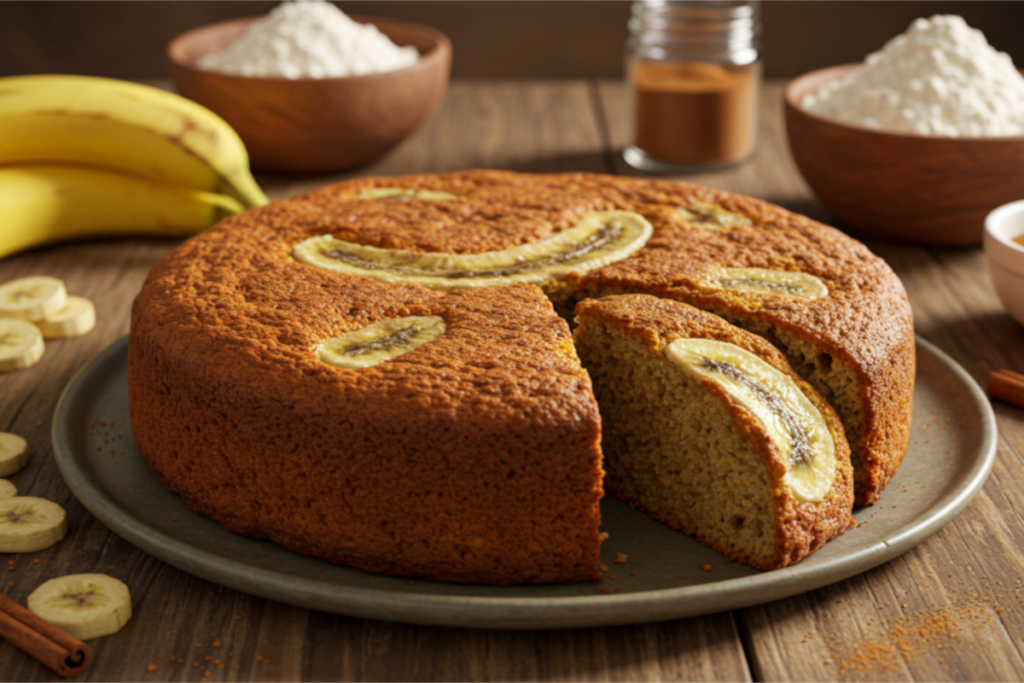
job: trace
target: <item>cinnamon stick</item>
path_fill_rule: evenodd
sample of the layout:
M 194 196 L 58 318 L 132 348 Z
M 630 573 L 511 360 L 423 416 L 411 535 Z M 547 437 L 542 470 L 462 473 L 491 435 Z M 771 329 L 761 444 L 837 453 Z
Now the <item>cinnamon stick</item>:
M 65 677 L 74 676 L 85 669 L 90 658 L 90 649 L 85 643 L 37 616 L 24 607 L 0 593 L 0 636 L 50 668 L 58 674 Z
M 1024 408 L 1024 376 L 1006 369 L 1000 369 L 989 374 L 986 386 L 986 391 L 990 397 Z

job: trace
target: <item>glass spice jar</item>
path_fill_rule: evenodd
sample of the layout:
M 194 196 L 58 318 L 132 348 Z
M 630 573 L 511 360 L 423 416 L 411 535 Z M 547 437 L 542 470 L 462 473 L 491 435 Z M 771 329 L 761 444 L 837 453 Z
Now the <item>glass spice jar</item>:
M 761 20 L 759 3 L 722 0 L 645 0 L 633 3 L 627 46 L 627 71 L 634 103 L 634 143 L 623 151 L 624 160 L 637 169 L 659 173 L 687 172 L 713 166 L 735 164 L 749 157 L 755 148 L 758 97 L 762 67 L 760 38 Z

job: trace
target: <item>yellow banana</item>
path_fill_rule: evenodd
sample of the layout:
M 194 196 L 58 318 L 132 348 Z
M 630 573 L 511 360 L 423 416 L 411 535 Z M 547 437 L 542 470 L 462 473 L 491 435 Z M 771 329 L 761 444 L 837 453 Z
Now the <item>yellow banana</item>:
M 96 168 L 59 165 L 17 165 L 0 168 L 0 258 L 30 248 L 50 243 L 95 237 L 123 235 L 144 235 L 182 237 L 197 233 L 225 217 L 242 211 L 243 207 L 236 199 L 224 195 L 168 185 L 137 177 Z
M 250 173 L 248 154 L 239 136 L 222 118 L 201 105 L 171 92 L 131 82 L 95 77 L 56 74 L 0 77 L 0 164 L 23 163 L 62 163 L 94 165 L 171 184 L 235 197 L 245 208 L 267 204 L 267 198 Z

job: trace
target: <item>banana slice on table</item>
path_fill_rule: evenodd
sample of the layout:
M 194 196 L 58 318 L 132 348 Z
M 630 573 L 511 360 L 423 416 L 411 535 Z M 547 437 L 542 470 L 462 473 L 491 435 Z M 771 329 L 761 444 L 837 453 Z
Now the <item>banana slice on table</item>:
M 834 440 L 822 415 L 791 378 L 751 353 L 733 344 L 707 339 L 678 339 L 666 347 L 665 355 L 683 370 L 716 384 L 760 421 L 769 435 L 785 456 L 787 471 L 782 479 L 800 503 L 812 503 L 824 500 L 832 488 L 837 471 Z
M 130 591 L 124 583 L 111 576 L 93 573 L 62 576 L 43 583 L 30 594 L 27 600 L 28 609 L 41 618 L 81 640 L 89 640 L 114 633 L 122 628 L 132 616 Z
M 16 434 L 0 432 L 0 477 L 5 477 L 15 473 L 25 467 L 28 461 L 29 453 L 27 441 L 22 437 Z
M 96 324 L 95 308 L 92 302 L 85 298 L 77 296 L 68 296 L 66 305 L 60 310 L 43 320 L 36 323 L 44 339 L 53 339 L 79 336 L 92 330 Z
M 30 367 L 39 361 L 44 353 L 45 347 L 42 334 L 37 326 L 25 320 L 6 318 L 0 318 L 0 372 L 7 372 Z
M 29 276 L 6 282 L 0 286 L 0 317 L 36 321 L 41 320 L 58 312 L 66 305 L 67 295 L 64 283 L 59 279 L 48 276 Z
M 17 496 L 17 487 L 13 483 L 6 479 L 0 479 L 0 498 L 7 498 Z
M 27 496 L 16 496 L 8 498 L 0 498 L 0 553 L 20 553 L 33 552 L 47 548 L 62 540 L 67 533 L 66 514 L 62 507 L 48 500 Z

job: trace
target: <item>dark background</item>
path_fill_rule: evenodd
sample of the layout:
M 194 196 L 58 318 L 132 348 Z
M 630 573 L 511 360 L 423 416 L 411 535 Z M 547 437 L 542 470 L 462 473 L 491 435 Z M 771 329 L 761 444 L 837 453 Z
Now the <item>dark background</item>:
M 428 24 L 448 34 L 454 45 L 454 78 L 538 78 L 617 77 L 622 75 L 622 53 L 630 4 L 622 0 L 439 0 L 342 1 L 335 3 L 348 13 L 387 16 Z M 264 14 L 279 3 L 247 0 L 223 1 L 175 0 L 62 1 L 0 1 L 0 75 L 57 72 L 141 79 L 166 77 L 164 47 L 174 35 L 199 25 L 227 18 Z M 1024 65 L 1024 2 L 952 1 L 948 2 L 816 1 L 767 0 L 763 5 L 765 72 L 768 77 L 791 77 L 813 68 L 860 60 L 903 31 L 914 18 L 940 13 L 961 14 L 971 25 L 983 31 L 993 47 L 1009 53 L 1017 65 Z

